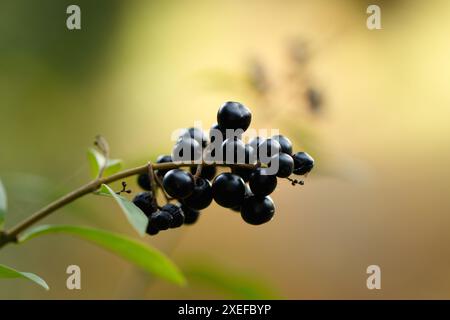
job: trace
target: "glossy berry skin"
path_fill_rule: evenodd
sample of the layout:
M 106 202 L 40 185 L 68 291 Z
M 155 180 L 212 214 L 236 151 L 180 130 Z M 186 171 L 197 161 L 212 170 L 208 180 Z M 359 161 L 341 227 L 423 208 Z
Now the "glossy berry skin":
M 225 130 L 222 128 L 217 124 L 214 124 L 210 129 L 209 134 L 209 138 L 212 144 L 216 139 L 216 138 L 220 138 L 220 143 L 222 143 L 225 139 Z
M 222 144 L 222 150 L 223 160 L 225 163 L 232 164 L 241 163 L 239 164 L 245 163 L 246 153 L 247 149 L 246 151 L 245 145 L 240 139 L 236 138 L 227 138 Z
M 274 156 L 276 154 L 280 153 L 281 149 L 281 147 L 280 143 L 276 140 L 270 138 L 262 141 L 258 146 L 258 158 L 261 162 L 266 163 L 270 162 L 270 157 Z
M 288 154 L 284 153 L 280 153 L 274 156 L 273 155 L 271 162 L 269 163 L 269 167 L 278 163 L 278 170 L 276 174 L 277 177 L 284 178 L 288 177 L 293 173 L 294 169 L 294 161 L 292 157 Z
M 164 211 L 170 214 L 172 218 L 169 228 L 175 228 L 179 227 L 184 224 L 184 219 L 185 219 L 183 211 L 180 207 L 180 206 L 174 204 L 168 203 L 161 208 L 161 211 Z
M 201 178 L 196 178 L 194 190 L 191 195 L 184 199 L 183 203 L 189 207 L 196 210 L 201 210 L 207 208 L 211 204 L 212 200 L 212 189 L 211 184 L 208 180 Z
M 217 122 L 221 128 L 226 129 L 231 129 L 235 130 L 240 129 L 244 131 L 249 127 L 251 120 L 251 113 L 249 109 L 242 104 L 237 102 L 232 102 L 230 101 L 223 104 L 220 108 L 217 115 Z
M 208 142 L 208 138 L 203 131 L 199 128 L 195 127 L 192 127 L 187 129 L 180 135 L 180 139 L 191 138 L 195 140 L 204 148 L 207 146 Z
M 272 193 L 275 189 L 277 185 L 277 179 L 275 175 L 264 174 L 267 170 L 263 168 L 257 168 L 252 174 L 249 180 L 249 184 L 251 191 L 254 195 L 262 196 L 266 196 Z
M 172 197 L 179 199 L 183 199 L 191 195 L 194 189 L 194 178 L 191 174 L 180 169 L 173 169 L 166 173 L 163 179 L 163 186 L 167 193 Z
M 200 177 L 208 180 L 212 180 L 215 176 L 217 171 L 215 166 L 209 165 L 203 165 L 202 168 L 201 172 Z M 194 166 L 190 168 L 190 172 L 194 175 L 196 173 L 197 167 Z
M 159 229 L 149 223 L 146 230 L 146 233 L 150 235 L 155 235 L 159 233 Z
M 252 173 L 253 173 L 254 169 L 249 169 L 236 166 L 231 169 L 233 174 L 235 174 L 242 178 L 244 182 L 248 182 Z
M 143 192 L 139 193 L 134 197 L 132 201 L 138 208 L 142 210 L 147 217 L 151 215 L 153 212 L 157 211 L 157 208 L 153 201 L 153 197 L 152 193 L 147 191 L 148 192 Z
M 142 173 L 144 174 L 139 174 L 137 178 L 137 182 L 140 188 L 141 188 L 144 190 L 151 191 L 151 187 L 149 175 L 146 173 Z
M 248 145 L 253 148 L 255 155 L 258 161 L 259 159 L 259 146 L 265 139 L 261 137 L 258 136 L 253 138 L 249 141 Z
M 169 155 L 161 155 L 157 158 L 156 163 L 165 163 L 172 162 L 172 157 Z M 155 170 L 156 174 L 162 179 L 164 176 L 169 170 Z
M 190 208 L 183 204 L 181 207 L 182 211 L 183 210 L 185 218 L 184 223 L 186 225 L 191 225 L 195 223 L 198 220 L 200 213 L 199 211 L 194 209 Z
M 271 138 L 276 141 L 280 144 L 281 148 L 281 152 L 291 155 L 293 151 L 292 144 L 292 142 L 286 137 L 282 135 L 275 135 Z
M 267 196 L 266 197 L 258 196 L 252 196 L 245 199 L 243 204 L 241 208 L 241 215 L 244 221 L 252 225 L 260 225 L 265 223 L 269 221 L 273 218 L 275 211 L 275 207 L 273 202 L 271 198 Z
M 158 210 L 151 215 L 149 219 L 149 224 L 148 228 L 151 228 L 159 230 L 167 230 L 170 226 L 172 222 L 172 217 L 170 213 L 162 210 Z
M 314 160 L 310 155 L 305 152 L 298 152 L 293 155 L 294 165 L 294 174 L 299 175 L 303 175 L 308 173 L 313 169 L 314 165 Z
M 244 199 L 246 191 L 245 182 L 237 175 L 230 173 L 222 173 L 215 178 L 212 185 L 213 197 L 216 202 L 221 206 L 228 208 L 232 208 L 241 205 Z

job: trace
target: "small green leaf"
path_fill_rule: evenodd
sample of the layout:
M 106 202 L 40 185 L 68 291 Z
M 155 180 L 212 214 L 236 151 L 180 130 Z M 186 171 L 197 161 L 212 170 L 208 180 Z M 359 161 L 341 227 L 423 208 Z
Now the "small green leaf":
M 114 198 L 121 208 L 123 212 L 132 226 L 136 229 L 140 236 L 144 236 L 145 235 L 148 223 L 148 219 L 144 213 L 132 202 L 125 198 L 117 194 L 107 185 L 103 184 L 98 194 L 103 195 L 108 193 Z
M 49 290 L 49 286 L 47 284 L 43 279 L 36 275 L 32 273 L 25 272 L 21 272 L 6 266 L 0 264 L 0 278 L 10 279 L 15 278 L 22 278 L 27 279 L 34 282 L 47 290 Z
M 95 178 L 98 176 L 100 169 L 104 164 L 106 160 L 104 156 L 94 148 L 89 149 L 87 154 L 89 163 L 91 170 L 92 177 Z M 109 176 L 121 170 L 123 164 L 122 160 L 118 159 L 108 159 L 106 167 L 103 173 L 103 176 Z
M 145 243 L 134 240 L 125 236 L 102 230 L 85 227 L 71 226 L 57 226 L 46 225 L 33 228 L 28 231 L 19 238 L 19 242 L 23 242 L 32 238 L 42 235 L 53 233 L 67 233 L 88 241 L 110 251 L 135 264 L 151 274 L 172 282 L 179 285 L 185 285 L 185 278 L 174 263 L 161 252 Z
M 6 191 L 0 179 L 0 230 L 2 230 L 4 223 L 6 213 L 7 209 L 7 202 Z

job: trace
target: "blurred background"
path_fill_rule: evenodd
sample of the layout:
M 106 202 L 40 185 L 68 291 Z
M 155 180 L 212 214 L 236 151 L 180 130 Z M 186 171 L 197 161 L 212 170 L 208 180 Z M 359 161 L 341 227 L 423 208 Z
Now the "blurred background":
M 197 224 L 144 239 L 168 255 L 188 275 L 189 285 L 183 289 L 150 277 L 122 259 L 82 241 L 64 235 L 43 237 L 19 246 L 8 246 L 0 251 L 0 263 L 41 275 L 53 289 L 48 292 L 25 281 L 1 280 L 0 299 L 48 299 L 281 298 L 294 299 L 450 299 L 450 201 L 449 196 L 450 125 L 450 56 L 450 1 L 255 1 L 122 1 L 0 0 L 0 176 L 9 195 L 8 227 L 60 195 L 86 182 L 90 177 L 85 153 L 97 133 L 107 137 L 114 157 L 123 159 L 127 167 L 140 165 L 172 150 L 171 132 L 177 128 L 190 127 L 199 119 L 207 129 L 215 120 L 217 110 L 224 101 L 235 100 L 246 104 L 253 112 L 252 128 L 277 128 L 293 140 L 295 151 L 305 150 L 316 158 L 316 168 L 307 178 L 304 186 L 293 186 L 282 180 L 273 195 L 277 214 L 271 223 L 256 227 L 245 224 L 235 212 L 213 205 L 203 212 Z M 88 196 L 48 217 L 44 222 L 86 225 L 136 235 L 113 202 Z M 82 290 L 66 290 L 66 267 L 72 263 L 82 267 Z M 382 290 L 366 289 L 366 267 L 373 264 L 382 267 Z M 69 31 L 66 27 L 66 7 L 71 4 L 80 5 L 82 30 Z M 374 4 L 381 6 L 382 30 L 367 30 L 367 5 Z M 133 190 L 137 190 L 134 179 L 128 179 Z

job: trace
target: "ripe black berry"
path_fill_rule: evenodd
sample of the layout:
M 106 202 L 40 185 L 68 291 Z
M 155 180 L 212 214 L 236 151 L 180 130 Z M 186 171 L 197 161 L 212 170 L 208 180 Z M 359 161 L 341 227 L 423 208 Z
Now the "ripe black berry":
M 215 166 L 211 165 L 203 165 L 202 168 L 200 176 L 201 177 L 208 180 L 212 180 L 215 176 L 217 171 Z M 197 169 L 198 168 L 194 166 L 190 168 L 190 172 L 193 174 L 195 174 Z
M 299 175 L 303 175 L 308 173 L 313 169 L 314 165 L 314 160 L 310 155 L 305 152 L 298 152 L 293 155 L 294 165 L 294 174 Z
M 292 153 L 292 142 L 286 137 L 282 135 L 276 135 L 271 138 L 273 139 L 279 142 L 279 143 L 281 147 L 281 152 L 283 152 L 289 155 L 293 154 Z
M 270 164 L 269 162 L 269 167 L 273 166 L 272 165 L 276 166 L 278 162 L 278 169 L 276 175 L 277 177 L 284 178 L 288 177 L 293 173 L 294 167 L 294 162 L 293 158 L 289 155 L 285 153 L 280 153 L 272 157 Z
M 144 174 L 139 174 L 137 178 L 137 182 L 140 187 L 144 190 L 150 191 L 151 189 L 150 178 L 148 174 L 146 173 L 142 173 Z
M 266 196 L 273 192 L 277 185 L 277 179 L 275 175 L 271 175 L 267 174 L 267 169 L 263 168 L 257 168 L 251 175 L 249 180 L 249 184 L 251 191 L 254 195 L 262 196 Z
M 180 138 L 175 145 L 172 151 L 172 159 L 175 161 L 187 162 L 190 161 L 197 161 L 201 159 L 202 155 L 202 148 L 200 144 L 196 140 L 189 137 L 180 137 Z
M 193 209 L 200 210 L 207 208 L 211 204 L 212 200 L 212 189 L 211 184 L 208 180 L 201 178 L 197 178 L 195 182 L 195 186 L 192 194 L 183 200 L 184 204 Z
M 245 186 L 245 182 L 238 176 L 234 174 L 230 173 L 222 173 L 215 178 L 212 185 L 213 197 L 216 202 L 220 205 L 227 208 L 232 208 L 241 205 L 244 199 L 246 190 Z
M 143 211 L 146 216 L 150 216 L 153 212 L 157 211 L 157 208 L 155 204 L 154 205 L 153 197 L 152 193 L 147 191 L 148 192 L 142 192 L 137 194 L 132 201 L 137 207 Z
M 151 228 L 159 230 L 167 230 L 170 226 L 172 222 L 172 218 L 171 214 L 167 212 L 162 210 L 159 210 L 153 213 L 150 216 L 148 228 Z
M 217 140 L 215 139 L 220 139 L 221 144 L 225 139 L 225 129 L 221 128 L 218 124 L 216 124 L 211 127 L 209 132 L 209 136 L 211 143 L 215 142 Z
M 184 223 L 184 224 L 189 225 L 193 224 L 198 220 L 200 213 L 199 211 L 188 207 L 186 205 L 182 204 L 181 209 L 183 210 L 185 218 Z
M 251 113 L 249 109 L 240 103 L 234 102 L 229 101 L 222 105 L 219 110 L 217 116 L 217 121 L 220 127 L 224 129 L 233 129 L 235 130 L 240 129 L 244 131 L 249 127 L 251 120 Z
M 258 196 L 252 196 L 245 199 L 243 204 L 241 208 L 241 215 L 244 221 L 250 224 L 255 225 L 259 225 L 267 222 L 271 220 L 275 212 L 275 207 L 273 202 L 271 198 L 267 196 L 266 197 Z
M 270 138 L 262 141 L 258 146 L 258 158 L 261 162 L 266 163 L 268 163 L 273 155 L 277 154 L 281 151 L 281 147 L 280 143 L 276 140 Z
M 161 211 L 164 211 L 170 214 L 172 218 L 170 226 L 170 228 L 175 228 L 180 227 L 184 222 L 184 218 L 185 220 L 184 214 L 182 210 L 179 206 L 169 203 L 161 207 Z
M 165 163 L 172 162 L 172 157 L 169 155 L 161 155 L 157 158 L 156 163 Z M 156 174 L 162 179 L 164 176 L 169 170 L 155 170 Z
M 146 233 L 150 235 L 155 235 L 159 233 L 159 229 L 149 223 L 146 230 Z
M 204 148 L 206 147 L 208 143 L 208 139 L 204 132 L 199 128 L 195 127 L 190 127 L 192 128 L 189 128 L 180 135 L 181 140 L 182 139 L 187 138 L 191 138 L 195 140 Z
M 245 145 L 240 139 L 236 138 L 227 138 L 222 144 L 222 150 L 223 160 L 225 163 L 232 164 L 241 163 L 239 164 L 245 163 L 246 153 L 247 149 L 246 151 Z
M 163 179 L 163 186 L 167 193 L 171 196 L 178 199 L 183 199 L 189 196 L 193 192 L 194 188 L 194 180 L 192 174 L 191 174 L 180 169 L 173 169 L 166 173 Z

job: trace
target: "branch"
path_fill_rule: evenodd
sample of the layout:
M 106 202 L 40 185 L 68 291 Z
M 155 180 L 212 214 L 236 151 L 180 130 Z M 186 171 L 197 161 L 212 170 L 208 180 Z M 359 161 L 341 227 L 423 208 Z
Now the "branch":
M 122 171 L 108 177 L 98 178 L 84 185 L 65 195 L 37 211 L 30 216 L 7 231 L 0 232 L 0 249 L 8 243 L 17 242 L 17 236 L 28 228 L 57 210 L 69 204 L 85 195 L 89 194 L 99 189 L 101 185 L 110 183 L 132 176 L 143 173 L 147 173 L 149 169 L 149 164 Z M 182 167 L 189 167 L 196 166 L 199 164 L 189 163 L 178 163 L 169 162 L 165 163 L 152 164 L 152 170 L 169 170 Z M 212 164 L 216 166 L 231 167 L 255 168 L 255 165 L 243 164 Z

